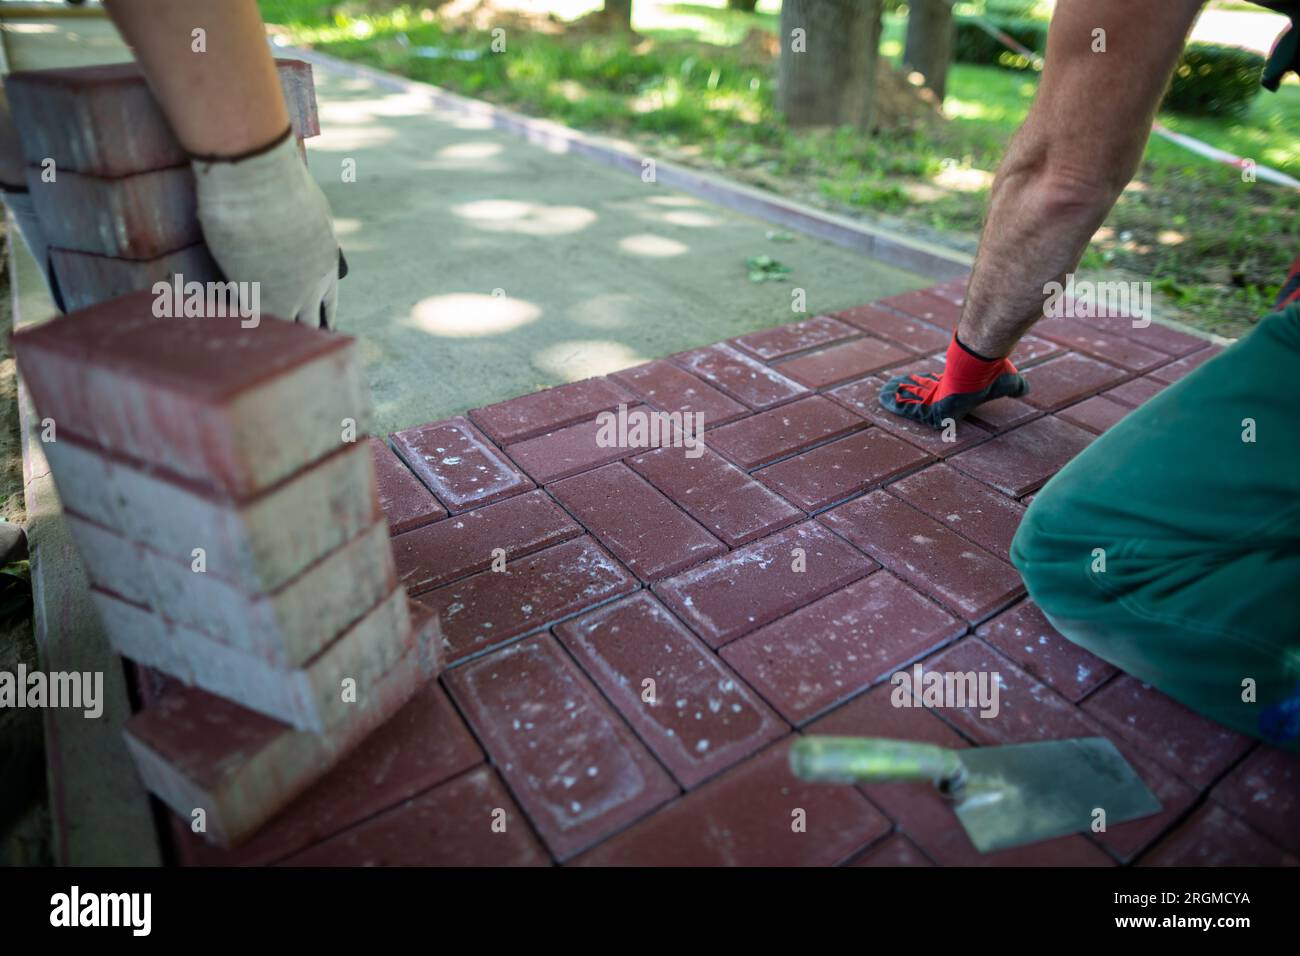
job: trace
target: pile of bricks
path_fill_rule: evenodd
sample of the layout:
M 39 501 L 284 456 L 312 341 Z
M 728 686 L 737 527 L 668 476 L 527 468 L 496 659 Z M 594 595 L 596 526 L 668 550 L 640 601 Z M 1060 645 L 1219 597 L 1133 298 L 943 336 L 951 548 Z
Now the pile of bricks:
M 84 308 L 183 274 L 186 281 L 209 282 L 222 277 L 204 244 L 196 215 L 195 184 L 186 153 L 177 140 L 136 64 L 127 64 L 17 72 L 5 78 L 5 86 L 20 138 L 30 194 L 50 246 L 50 264 L 68 310 Z M 302 150 L 304 139 L 319 134 L 319 126 L 310 64 L 282 59 L 276 63 L 295 135 Z
M 368 395 L 353 339 L 270 318 L 249 329 L 234 318 L 155 318 L 151 293 L 140 292 L 19 332 L 13 339 L 19 366 L 44 427 L 44 447 L 99 610 L 115 650 L 176 680 L 127 724 L 128 741 L 145 784 L 187 820 L 201 809 L 206 835 L 220 844 L 240 841 L 327 771 L 366 735 L 405 704 L 434 670 L 440 649 L 428 614 L 413 624 L 404 588 L 398 582 L 367 441 Z

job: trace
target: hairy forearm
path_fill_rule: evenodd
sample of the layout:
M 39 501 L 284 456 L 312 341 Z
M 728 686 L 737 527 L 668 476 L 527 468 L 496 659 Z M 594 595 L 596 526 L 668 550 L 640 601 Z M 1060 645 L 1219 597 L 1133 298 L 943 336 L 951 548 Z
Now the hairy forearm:
M 263 24 L 254 0 L 105 0 L 109 14 L 134 53 L 180 142 L 193 154 L 204 156 L 236 156 L 265 146 L 289 128 L 289 118 Z M 198 39 L 195 30 L 204 31 Z

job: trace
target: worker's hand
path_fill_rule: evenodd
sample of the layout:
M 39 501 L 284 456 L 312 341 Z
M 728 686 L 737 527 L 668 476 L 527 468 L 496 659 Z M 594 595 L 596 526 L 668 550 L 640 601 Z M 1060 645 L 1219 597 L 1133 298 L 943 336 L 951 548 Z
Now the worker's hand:
M 1028 393 L 1029 385 L 1007 358 L 989 360 L 976 355 L 959 342 L 955 334 L 949 346 L 942 375 L 914 375 L 894 377 L 883 387 L 879 397 L 882 406 L 891 412 L 938 429 L 944 428 L 947 421 L 959 422 L 978 405 L 1002 397 L 1019 397 Z
M 228 281 L 259 283 L 260 313 L 327 329 L 335 324 L 340 255 L 327 199 L 309 173 L 291 131 L 281 141 L 259 154 L 236 160 L 193 159 L 192 165 L 197 181 L 198 216 L 210 252 Z

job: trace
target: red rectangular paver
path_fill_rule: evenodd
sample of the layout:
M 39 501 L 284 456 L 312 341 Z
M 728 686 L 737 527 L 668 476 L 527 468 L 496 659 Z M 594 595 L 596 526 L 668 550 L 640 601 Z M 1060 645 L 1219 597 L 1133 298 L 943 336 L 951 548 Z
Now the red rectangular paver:
M 425 483 L 452 515 L 482 506 L 536 487 L 503 453 L 493 445 L 465 417 L 457 416 L 450 419 L 399 431 L 391 435 L 394 446 L 416 475 Z
M 1027 599 L 977 628 L 977 636 L 1015 662 L 1029 674 L 1047 684 L 1068 700 L 1077 703 L 1115 674 L 1115 668 L 1062 636 L 1048 621 L 1034 602 Z
M 896 833 L 868 850 L 849 865 L 855 867 L 930 867 L 934 865 L 914 843 L 900 833 Z
M 52 158 L 58 169 L 108 176 L 119 176 L 187 164 L 190 158 L 172 130 L 137 64 L 129 63 L 15 72 L 6 78 L 6 87 L 26 162 L 37 165 Z M 295 135 L 308 138 L 320 133 L 311 66 L 303 61 L 279 59 L 276 64 Z
M 300 867 L 452 867 L 485 866 L 504 867 L 549 866 L 552 862 L 513 799 L 494 771 L 484 766 L 464 774 L 284 861 L 284 865 Z
M 1208 802 L 1201 807 L 1183 824 L 1140 860 L 1141 866 L 1208 867 L 1259 866 L 1294 866 L 1300 864 L 1300 858 L 1280 848 L 1216 803 Z
M 771 361 L 861 335 L 858 329 L 830 316 L 819 315 L 808 319 L 745 335 L 733 340 L 731 344 L 762 360 Z
M 1053 341 L 1032 334 L 1023 336 L 1016 345 L 1009 357 L 1013 364 L 1021 370 L 1037 365 L 1048 359 L 1062 354 L 1066 351 L 1064 347 Z
M 622 463 L 616 463 L 555 483 L 549 492 L 642 581 L 649 582 L 674 574 L 726 551 L 725 546 L 653 486 Z
M 1024 513 L 1024 507 L 995 492 L 980 482 L 946 465 L 940 464 L 923 470 L 891 484 L 888 490 L 959 534 L 1009 562 L 1009 547 Z
M 1042 415 L 1042 411 L 1019 399 L 1004 397 L 979 405 L 969 413 L 968 419 L 995 434 L 999 434 Z
M 932 294 L 927 290 L 918 290 L 883 299 L 873 304 L 896 310 L 904 314 L 943 328 L 949 331 L 955 330 L 961 315 L 961 307 L 954 304 L 948 299 Z
M 755 476 L 807 512 L 815 512 L 911 471 L 932 460 L 928 454 L 879 428 L 868 428 L 757 471 Z
M 496 560 L 509 561 L 583 534 L 583 528 L 542 490 L 534 490 L 398 536 L 392 542 L 398 577 L 409 595 L 413 596 L 487 568 Z
M 662 448 L 628 460 L 630 465 L 730 547 L 738 547 L 788 525 L 802 517 L 802 513 L 740 469 L 707 449 L 699 458 L 689 458 L 681 448 Z
M 1171 771 L 1199 788 L 1205 788 L 1242 757 L 1254 745 L 1252 740 L 1192 711 L 1175 700 L 1128 675 L 1123 675 L 1088 698 L 1082 706 L 1087 713 L 1119 736 L 1129 741 Z
M 1132 409 L 1103 395 L 1097 395 L 1063 409 L 1056 413 L 1056 417 L 1097 434 L 1101 434 L 1122 420 Z
M 937 457 L 946 458 L 991 439 L 991 433 L 968 420 L 958 423 L 951 431 L 934 429 L 886 411 L 879 403 L 879 394 L 885 382 L 877 377 L 870 377 L 832 390 L 826 394 L 876 425 Z M 903 370 L 895 369 L 890 375 L 901 374 Z
M 144 289 L 152 289 L 157 282 L 164 282 L 171 286 L 179 274 L 187 282 L 225 282 L 225 277 L 204 243 L 195 243 L 150 259 L 129 259 L 110 257 L 51 246 L 49 250 L 50 261 L 67 309 L 71 311 L 86 309 Z
M 786 739 L 579 858 L 578 864 L 601 866 L 827 866 L 843 862 L 890 830 L 890 822 L 853 788 L 804 783 L 793 777 L 787 764 L 790 738 Z
M 1048 416 L 1031 422 L 952 458 L 951 465 L 1016 499 L 1036 491 L 1071 459 L 1089 445 L 1094 437 L 1091 433 L 1052 416 Z
M 942 299 L 956 306 L 964 306 L 966 299 L 966 293 L 969 280 L 969 275 L 952 279 L 925 289 L 931 295 Z
M 497 444 L 504 446 L 595 417 L 601 412 L 615 409 L 621 404 L 632 404 L 630 395 L 616 384 L 600 378 L 593 378 L 548 389 L 482 408 L 471 409 L 468 414 L 470 419 Z
M 1106 853 L 1084 837 L 1075 835 L 982 855 L 973 846 L 945 798 L 929 783 L 900 782 L 865 785 L 859 789 L 896 822 L 903 833 L 937 864 L 944 866 L 1042 866 L 1053 865 L 1100 866 L 1113 865 Z M 894 707 L 891 701 L 895 688 L 884 684 L 861 695 L 806 728 L 808 734 L 881 737 L 927 743 L 949 748 L 964 748 L 968 743 L 931 710 Z
M 1024 371 L 1030 390 L 1023 400 L 1039 408 L 1050 411 L 1070 405 L 1119 383 L 1130 374 L 1121 369 L 1077 353 L 1066 353 Z
M 514 638 L 542 629 L 582 610 L 636 590 L 637 581 L 587 535 L 507 562 L 505 571 L 487 570 L 422 595 L 416 600 L 436 612 L 442 628 L 449 663 L 453 663 Z
M 769 536 L 655 585 L 655 592 L 712 647 L 717 648 L 869 573 L 877 565 L 815 522 L 807 522 Z
M 1131 408 L 1138 407 L 1167 387 L 1165 383 L 1148 376 L 1132 380 L 1107 391 L 1100 396 Z
M 398 534 L 421 526 L 445 517 L 447 513 L 430 492 L 380 439 L 372 438 L 367 441 L 374 462 L 380 505 L 383 510 L 391 533 Z
M 256 865 L 276 862 L 400 803 L 481 763 L 484 756 L 439 684 L 431 680 L 400 710 L 359 745 L 342 763 L 298 798 L 249 841 L 230 851 L 209 846 L 186 828 L 178 828 L 179 855 L 187 865 Z
M 936 649 L 963 633 L 967 626 L 888 572 L 876 572 L 726 646 L 721 655 L 796 727 L 884 678 L 900 667 Z
M 686 372 L 669 362 L 659 360 L 614 373 L 610 377 L 655 408 L 671 413 L 702 414 L 705 428 L 711 428 L 750 415 L 749 409 L 700 379 Z
M 822 396 L 812 396 L 716 429 L 709 434 L 707 441 L 710 446 L 747 471 L 803 451 L 817 444 L 865 427 L 866 423 L 859 417 L 838 404 Z
M 880 339 L 868 336 L 858 338 L 786 360 L 774 366 L 783 374 L 812 388 L 820 389 L 831 387 L 914 359 L 914 353 Z
M 924 663 L 927 671 L 985 674 L 998 686 L 997 713 L 983 716 L 979 705 L 945 709 L 944 716 L 965 735 L 980 744 L 1006 744 L 1067 738 L 1108 736 L 1155 796 L 1163 808 L 1154 815 L 1110 826 L 1094 837 L 1121 860 L 1128 860 L 1159 837 L 1197 799 L 1195 790 L 1122 739 L 1108 733 L 1095 721 L 987 645 L 976 639 L 966 639 Z
M 517 643 L 446 673 L 444 680 L 498 769 L 554 856 L 563 861 L 616 832 L 677 795 L 679 789 L 551 635 L 543 634 Z
M 1175 362 L 1157 369 L 1150 373 L 1149 377 L 1163 383 L 1170 384 L 1180 380 L 1188 374 L 1222 352 L 1224 347 L 1216 345 L 1208 345 L 1203 348 L 1189 354 Z
M 835 317 L 887 341 L 892 342 L 914 353 L 925 354 L 944 351 L 951 338 L 951 332 L 919 320 L 888 310 L 870 304 L 834 313 Z
M 766 410 L 809 394 L 807 388 L 731 346 L 723 343 L 671 356 L 672 360 L 690 372 L 706 380 L 728 395 L 755 410 Z
M 18 331 L 12 336 L 15 354 L 39 415 L 57 421 L 61 440 L 65 434 L 81 437 L 96 446 L 164 470 L 236 500 L 257 494 L 346 444 L 340 422 L 351 420 L 363 435 L 369 421 L 369 397 L 352 338 L 266 317 L 246 329 L 241 321 L 155 316 L 153 292 L 142 292 Z
M 1169 359 L 1166 353 L 1146 347 L 1130 339 L 1103 331 L 1080 319 L 1052 317 L 1040 320 L 1033 327 L 1036 335 L 1059 343 L 1076 351 L 1117 366 L 1136 372 L 1145 371 L 1166 363 Z
M 1013 567 L 882 489 L 825 513 L 819 520 L 884 565 L 970 622 L 977 623 L 1006 606 L 1023 592 L 1023 583 Z
M 1300 855 L 1300 755 L 1261 745 L 1225 777 L 1212 791 L 1211 797 L 1280 846 Z
M 790 728 L 697 638 L 649 593 L 641 592 L 557 627 L 555 632 L 600 689 L 683 786 L 689 790 L 787 733 Z
M 506 451 L 523 470 L 539 484 L 547 484 L 603 465 L 635 453 L 638 449 L 618 444 L 617 428 L 612 429 L 600 419 L 592 419 L 508 446 Z M 644 412 L 644 406 L 634 406 L 630 411 Z

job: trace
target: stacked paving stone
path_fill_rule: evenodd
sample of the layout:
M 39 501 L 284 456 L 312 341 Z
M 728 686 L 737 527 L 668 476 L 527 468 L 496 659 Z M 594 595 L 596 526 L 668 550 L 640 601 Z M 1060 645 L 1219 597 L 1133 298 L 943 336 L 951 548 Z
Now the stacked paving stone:
M 7 76 L 5 86 L 20 137 L 31 196 L 50 245 L 51 264 L 68 310 L 87 307 L 181 274 L 188 281 L 218 281 L 222 275 L 204 245 L 196 214 L 195 184 L 186 153 L 173 134 L 137 65 L 125 64 L 19 72 Z M 310 64 L 282 59 L 276 62 L 295 135 L 301 148 L 305 138 L 318 135 L 319 127 Z
M 44 447 L 99 610 L 115 651 L 176 679 L 172 690 L 130 721 L 127 738 L 146 785 L 186 818 L 202 807 L 209 837 L 223 843 L 239 841 L 315 780 L 406 703 L 437 666 L 436 623 L 423 614 L 414 626 L 405 591 L 397 580 L 366 429 L 369 396 L 351 338 L 268 317 L 249 329 L 236 318 L 158 318 L 152 294 L 141 291 L 20 332 L 13 337 L 19 365 L 41 421 L 52 424 L 54 437 Z

